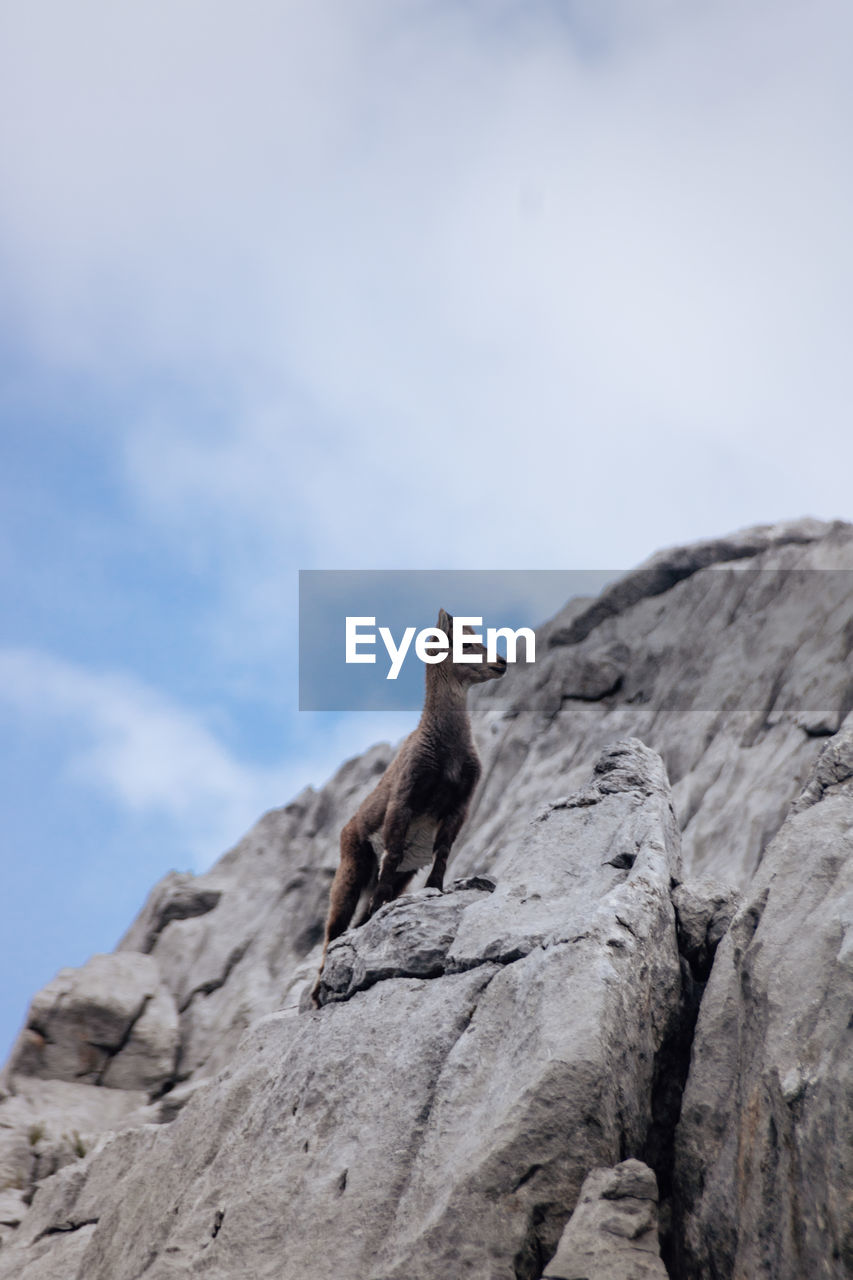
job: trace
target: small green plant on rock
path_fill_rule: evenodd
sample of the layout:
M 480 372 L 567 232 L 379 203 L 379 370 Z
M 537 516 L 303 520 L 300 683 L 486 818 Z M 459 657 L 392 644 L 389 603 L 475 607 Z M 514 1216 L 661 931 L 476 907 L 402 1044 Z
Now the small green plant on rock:
M 44 1139 L 46 1132 L 45 1126 L 42 1122 L 38 1122 L 31 1125 L 28 1132 L 28 1140 L 30 1146 L 35 1147 L 38 1143 Z

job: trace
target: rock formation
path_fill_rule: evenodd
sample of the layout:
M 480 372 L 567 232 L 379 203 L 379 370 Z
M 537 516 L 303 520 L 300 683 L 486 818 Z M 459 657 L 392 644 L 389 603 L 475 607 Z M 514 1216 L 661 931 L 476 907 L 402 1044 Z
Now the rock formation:
M 684 1274 L 709 1274 L 771 1276 L 776 1280 L 853 1274 L 853 945 L 853 716 L 850 725 L 833 738 L 818 761 L 801 798 L 766 851 L 742 905 L 719 948 L 701 1006 L 677 1140 L 676 1175 L 683 1229 L 679 1236 Z
M 63 972 L 35 998 L 0 1085 L 0 1280 L 162 1280 L 175 1276 L 292 1280 L 540 1280 L 614 1280 L 667 1275 L 685 1280 L 786 1280 L 853 1275 L 850 1030 L 853 899 L 853 526 L 800 521 L 660 554 L 591 601 L 573 601 L 540 632 L 537 663 L 475 693 L 470 704 L 485 773 L 443 893 L 416 888 L 331 946 L 318 1011 L 307 1006 L 340 828 L 392 756 L 383 745 L 344 765 L 327 786 L 269 814 L 204 877 L 171 874 L 155 888 L 115 954 Z
M 666 1271 L 659 1257 L 657 1208 L 658 1192 L 655 1176 L 652 1170 L 636 1159 L 630 1159 L 611 1169 L 594 1169 L 586 1178 L 574 1212 L 562 1236 L 556 1253 L 547 1266 L 544 1280 L 666 1280 Z

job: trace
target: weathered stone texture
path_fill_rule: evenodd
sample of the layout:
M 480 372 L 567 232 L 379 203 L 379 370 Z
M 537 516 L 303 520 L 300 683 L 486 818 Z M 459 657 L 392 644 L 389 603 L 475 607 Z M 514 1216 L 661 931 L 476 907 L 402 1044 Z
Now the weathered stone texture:
M 345 764 L 328 784 L 267 815 L 203 877 L 172 873 L 156 886 L 114 955 L 62 974 L 37 996 L 0 1088 L 0 1280 L 170 1280 L 177 1276 L 295 1280 L 532 1280 L 564 1273 L 562 1241 L 596 1280 L 662 1274 L 651 1225 L 632 1236 L 605 1227 L 650 1221 L 652 1200 L 603 1193 L 630 1181 L 637 1156 L 659 1174 L 662 1253 L 674 1280 L 831 1280 L 853 1272 L 850 1073 L 851 787 L 853 783 L 853 527 L 801 520 L 661 553 L 590 601 L 571 601 L 538 636 L 538 662 L 470 695 L 483 776 L 442 895 L 418 888 L 330 947 L 319 1009 L 301 1013 L 314 980 L 340 829 L 392 758 L 384 744 Z
M 853 1273 L 853 941 L 853 777 L 824 791 L 822 800 L 791 815 L 767 850 L 745 901 L 719 949 L 701 1007 L 677 1143 L 676 1183 L 679 1192 L 684 1273 L 702 1279 L 728 1275 L 739 1280 L 799 1280 L 803 1277 L 844 1277 Z M 831 760 L 850 750 L 853 727 L 827 749 Z M 826 775 L 825 762 L 818 762 L 812 780 Z
M 129 1089 L 152 1090 L 173 1079 L 179 1034 L 177 1010 L 153 959 L 135 952 L 93 956 L 81 969 L 62 969 L 55 979 L 34 997 L 22 1032 L 12 1052 L 9 1069 L 12 1074 Z
M 562 1235 L 556 1255 L 547 1266 L 543 1280 L 666 1280 L 667 1273 L 659 1255 L 657 1206 L 658 1190 L 654 1172 L 640 1161 L 631 1159 L 609 1169 L 594 1169 L 585 1179 L 576 1208 Z
M 325 1007 L 314 1013 L 269 1015 L 248 1035 L 227 1072 L 195 1093 L 172 1125 L 124 1136 L 41 1190 L 13 1248 L 16 1254 L 64 1222 L 100 1220 L 79 1265 L 87 1280 L 130 1280 L 149 1256 L 151 1280 L 174 1273 L 331 1278 L 467 1276 L 535 1280 L 554 1247 L 588 1168 L 641 1149 L 650 1124 L 653 1063 L 679 1007 L 680 973 L 669 884 L 678 866 L 678 834 L 660 758 L 636 741 L 606 751 L 580 806 L 565 802 L 533 825 L 517 863 L 525 894 L 550 896 L 553 921 L 562 915 L 571 927 L 546 929 L 502 892 L 462 886 L 444 896 L 422 893 L 393 904 L 331 948 Z M 577 893 L 586 917 L 581 934 L 574 934 Z M 286 1246 L 287 1266 L 270 1246 L 271 1232 Z M 617 857 L 628 847 L 633 855 L 630 868 Z M 121 1198 L 104 1192 L 121 1179 Z M 503 944 L 511 923 L 512 951 Z

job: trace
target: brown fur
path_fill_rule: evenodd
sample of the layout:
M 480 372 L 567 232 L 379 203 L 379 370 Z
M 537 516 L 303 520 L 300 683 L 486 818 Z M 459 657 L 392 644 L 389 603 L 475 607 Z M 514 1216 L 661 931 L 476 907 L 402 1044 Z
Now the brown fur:
M 362 894 L 370 894 L 357 924 L 363 924 L 380 906 L 402 894 L 419 868 L 400 867 L 407 861 L 433 862 L 426 885 L 442 891 L 448 856 L 466 816 L 473 792 L 480 775 L 480 762 L 475 748 L 466 703 L 467 689 L 473 684 L 503 676 L 507 665 L 503 657 L 489 665 L 483 645 L 466 642 L 466 653 L 482 653 L 482 662 L 474 664 L 454 663 L 450 652 L 440 664 L 426 664 L 426 696 L 420 723 L 404 742 L 376 786 L 341 832 L 340 862 L 332 884 L 322 960 L 313 993 L 315 1004 L 329 943 L 348 928 Z M 442 609 L 436 626 L 452 638 L 452 617 Z M 423 861 L 423 838 L 435 826 L 430 857 Z M 381 836 L 383 855 L 378 859 L 371 837 Z M 419 850 L 413 853 L 412 840 L 419 842 Z

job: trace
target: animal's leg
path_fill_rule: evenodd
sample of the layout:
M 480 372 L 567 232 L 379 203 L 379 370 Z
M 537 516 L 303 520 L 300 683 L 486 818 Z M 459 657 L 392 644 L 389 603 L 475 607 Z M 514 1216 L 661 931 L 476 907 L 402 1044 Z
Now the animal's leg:
M 415 875 L 416 871 L 399 872 L 395 875 L 389 900 L 395 900 L 405 892 Z M 370 917 L 370 910 L 371 902 L 369 897 L 354 921 L 352 927 L 358 928 L 365 924 Z M 372 890 L 375 886 L 375 882 L 373 886 L 369 886 Z
M 382 833 L 385 851 L 381 861 L 377 885 L 368 908 L 367 918 L 371 917 L 380 907 L 395 897 L 395 884 L 398 874 L 398 868 L 403 856 L 406 835 L 412 818 L 411 810 L 407 806 L 391 804 L 388 809 Z
M 366 922 L 369 917 L 369 908 L 370 900 L 375 889 L 378 875 L 378 866 L 375 859 L 370 878 L 365 886 L 367 892 L 367 896 L 360 910 L 352 922 L 352 928 L 359 928 Z
M 411 882 L 416 872 L 414 871 L 397 872 L 392 885 L 391 900 L 394 900 L 403 894 Z
M 437 830 L 433 847 L 433 862 L 431 870 L 426 882 L 426 887 L 443 890 L 444 879 L 449 853 L 466 816 L 467 805 L 454 810 L 441 821 Z
M 362 841 L 351 824 L 347 824 L 341 834 L 341 852 L 340 861 L 330 891 L 330 902 L 326 925 L 324 947 L 316 981 L 312 993 L 312 1000 L 316 1003 L 329 944 L 346 930 L 349 925 L 361 894 L 375 873 L 375 856 L 370 842 Z
M 325 941 L 326 947 L 349 927 L 361 894 L 370 880 L 369 853 L 366 857 L 362 846 L 352 861 L 342 862 L 339 866 L 331 887 L 329 911 L 327 919 Z

